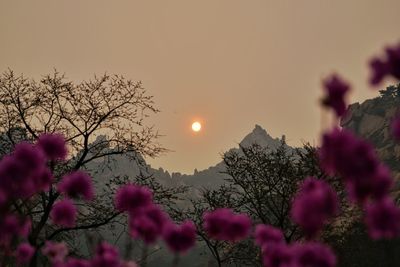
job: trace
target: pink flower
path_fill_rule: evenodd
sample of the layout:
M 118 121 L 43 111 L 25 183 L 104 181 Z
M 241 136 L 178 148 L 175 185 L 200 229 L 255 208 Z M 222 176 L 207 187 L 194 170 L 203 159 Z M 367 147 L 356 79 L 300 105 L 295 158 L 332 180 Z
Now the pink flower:
M 139 267 L 135 262 L 131 261 L 127 261 L 123 262 L 121 267 Z
M 37 144 L 38 146 L 44 153 L 49 160 L 65 160 L 66 157 L 68 152 L 66 146 L 65 140 L 63 136 L 60 134 L 42 134 L 41 136 L 40 134 Z
M 272 226 L 263 224 L 256 225 L 254 237 L 255 235 L 255 244 L 259 246 L 264 249 L 266 247 L 271 246 L 275 244 L 284 243 L 284 238 L 283 234 L 281 230 Z
M 21 142 L 15 146 L 15 148 L 13 152 L 13 155 L 15 158 L 19 163 L 25 172 L 25 173 L 29 173 L 30 172 L 38 169 L 45 165 L 45 159 L 44 155 L 40 149 L 38 149 L 33 145 L 26 142 Z
M 59 267 L 92 267 L 92 265 L 90 261 L 84 259 L 68 258 L 66 262 Z M 53 264 L 53 267 L 57 267 L 59 266 L 54 266 Z
M 373 85 L 377 85 L 387 76 L 391 76 L 399 80 L 400 78 L 400 42 L 398 45 L 392 46 L 387 47 L 385 51 L 386 53 L 385 58 L 382 59 L 378 58 L 374 58 L 370 61 L 370 65 L 372 73 L 371 75 L 370 82 Z
M 65 227 L 73 227 L 75 224 L 77 213 L 76 207 L 75 206 L 72 201 L 68 199 L 64 199 L 59 201 L 54 204 L 50 213 L 50 216 L 54 224 L 56 224 Z
M 335 255 L 331 249 L 327 246 L 323 244 L 314 242 L 300 244 L 299 243 L 292 245 L 293 263 L 292 267 L 332 267 L 336 266 L 336 259 Z
M 152 195 L 151 191 L 147 188 L 142 186 L 138 186 L 129 184 L 119 188 L 116 193 L 115 200 L 115 206 L 117 210 L 121 211 L 125 211 L 134 212 L 139 209 L 144 208 L 152 204 Z
M 130 214 L 129 219 L 129 228 L 131 236 L 135 238 L 139 238 L 143 240 L 147 244 L 151 244 L 155 242 L 161 235 L 166 224 L 168 220 L 167 215 L 163 212 L 159 206 L 153 204 L 151 205 L 136 211 L 134 214 Z
M 26 238 L 30 231 L 31 227 L 31 223 L 29 219 L 21 218 L 14 214 L 10 213 L 0 215 L 0 246 L 7 246 L 11 244 L 12 240 L 19 237 Z
M 185 253 L 195 245 L 196 241 L 196 227 L 192 221 L 184 221 L 181 225 L 177 225 L 172 223 L 167 224 L 164 230 L 163 238 L 168 247 L 172 252 L 179 253 Z
M 49 190 L 54 179 L 54 178 L 51 172 L 47 167 L 43 167 L 32 175 L 32 178 L 34 182 L 36 191 L 40 192 L 41 191 L 47 191 Z
M 400 140 L 400 117 L 399 115 L 397 116 L 392 120 L 391 127 L 391 131 L 394 138 L 398 141 Z
M 81 197 L 88 201 L 94 199 L 94 191 L 92 183 L 92 178 L 86 173 L 82 171 L 75 171 L 71 173 L 66 175 L 65 175 L 59 183 L 57 188 L 59 192 L 63 193 L 68 196 L 72 198 L 76 198 Z
M 324 105 L 333 109 L 338 117 L 340 117 L 345 114 L 347 107 L 344 99 L 346 94 L 350 91 L 350 86 L 347 82 L 343 80 L 338 76 L 334 74 L 327 79 L 323 83 L 324 87 L 323 87 L 327 94 L 323 100 L 323 105 Z
M 35 252 L 35 249 L 30 244 L 26 243 L 21 243 L 17 248 L 16 252 L 16 256 L 18 263 L 22 264 L 27 263 L 30 261 Z
M 363 203 L 370 197 L 376 200 L 385 197 L 389 192 L 393 185 L 393 180 L 391 176 L 390 171 L 387 167 L 381 164 L 377 168 L 372 176 L 366 177 L 355 177 L 346 181 L 346 187 L 349 194 L 350 200 L 361 203 Z
M 324 170 L 330 174 L 340 174 L 344 179 L 350 199 L 361 204 L 365 202 L 368 197 L 379 198 L 387 194 L 392 185 L 390 174 L 386 167 L 380 162 L 372 145 L 357 137 L 351 131 L 335 129 L 324 135 L 322 145 L 319 151 L 319 156 L 321 164 Z
M 92 266 L 101 267 L 120 267 L 120 261 L 119 254 L 116 248 L 105 242 L 102 242 L 102 243 L 98 245 L 96 249 L 96 253 L 92 261 Z
M 266 267 L 292 267 L 293 257 L 292 251 L 290 246 L 286 244 L 282 243 L 278 243 L 268 248 L 267 249 L 262 251 L 263 265 Z
M 313 236 L 319 232 L 326 221 L 338 213 L 338 201 L 337 194 L 330 185 L 323 181 L 312 177 L 309 177 L 303 182 L 297 195 L 296 195 L 292 205 L 291 214 L 294 222 L 301 226 L 308 236 Z
M 387 197 L 375 202 L 367 205 L 366 208 L 366 218 L 365 218 L 369 233 L 370 237 L 374 239 L 387 238 L 391 238 L 398 237 L 400 233 L 400 209 L 397 207 L 392 199 Z
M 43 255 L 47 256 L 52 263 L 58 263 L 63 262 L 68 253 L 68 249 L 65 243 L 63 242 L 59 243 L 51 241 L 46 241 L 44 246 L 42 250 Z
M 223 240 L 232 242 L 236 242 L 246 238 L 249 235 L 251 227 L 251 220 L 247 215 L 243 214 L 234 214 L 232 210 L 224 208 L 220 208 L 210 212 L 205 212 L 203 215 L 203 226 L 209 236 L 215 239 L 219 240 Z

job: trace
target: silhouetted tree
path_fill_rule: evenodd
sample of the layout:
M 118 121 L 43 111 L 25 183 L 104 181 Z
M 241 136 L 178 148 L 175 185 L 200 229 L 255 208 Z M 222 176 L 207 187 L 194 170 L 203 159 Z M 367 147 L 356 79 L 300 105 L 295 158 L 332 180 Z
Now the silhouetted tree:
M 203 189 L 200 199 L 192 199 L 192 207 L 184 211 L 185 215 L 192 218 L 197 224 L 199 237 L 207 246 L 219 266 L 262 266 L 260 259 L 260 252 L 250 239 L 236 244 L 212 240 L 206 235 L 202 226 L 201 216 L 205 210 L 211 210 L 221 207 L 231 208 L 238 212 L 245 212 L 250 215 L 255 223 L 270 224 L 283 230 L 284 236 L 287 242 L 303 238 L 302 231 L 292 222 L 290 216 L 290 211 L 292 199 L 297 191 L 299 183 L 306 177 L 311 176 L 330 181 L 343 194 L 337 178 L 326 176 L 318 166 L 317 149 L 307 144 L 303 148 L 293 149 L 288 147 L 283 140 L 281 144 L 277 149 L 269 149 L 256 144 L 246 147 L 242 147 L 238 150 L 232 150 L 224 154 L 223 158 L 226 168 L 225 173 L 229 175 L 224 185 L 216 189 Z
M 52 74 L 46 75 L 39 81 L 28 79 L 21 75 L 16 75 L 10 70 L 3 73 L 0 77 L 0 126 L 2 149 L 1 154 L 5 154 L 17 143 L 23 140 L 34 141 L 43 133 L 62 133 L 66 139 L 71 157 L 65 162 L 53 162 L 51 166 L 58 181 L 64 173 L 74 170 L 83 169 L 90 171 L 90 165 L 103 159 L 116 155 L 124 154 L 139 162 L 143 156 L 154 157 L 165 151 L 155 140 L 160 136 L 152 127 L 145 126 L 145 119 L 150 115 L 158 112 L 154 105 L 152 96 L 148 95 L 140 82 L 134 82 L 117 75 L 108 75 L 96 76 L 91 80 L 75 84 L 56 71 Z M 120 214 L 114 210 L 111 197 L 114 186 L 109 186 L 107 192 L 100 192 L 96 200 L 90 204 L 85 204 L 76 226 L 69 228 L 54 229 L 48 222 L 49 214 L 54 202 L 61 196 L 54 187 L 47 193 L 43 193 L 29 204 L 19 203 L 19 210 L 31 218 L 33 223 L 29 240 L 32 245 L 39 247 L 48 239 L 56 238 L 68 232 L 79 230 L 97 228 L 112 223 Z M 169 191 L 154 183 L 149 187 L 161 194 L 160 198 L 167 197 L 173 200 L 175 191 Z M 116 180 L 109 181 L 118 184 Z M 106 138 L 99 138 L 102 134 Z

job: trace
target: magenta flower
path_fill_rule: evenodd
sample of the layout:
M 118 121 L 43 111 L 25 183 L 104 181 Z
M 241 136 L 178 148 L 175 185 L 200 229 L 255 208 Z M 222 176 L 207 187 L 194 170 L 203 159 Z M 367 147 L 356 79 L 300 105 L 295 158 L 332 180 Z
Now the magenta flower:
M 319 151 L 319 158 L 321 163 L 321 167 L 329 174 L 340 174 L 344 179 L 350 199 L 361 204 L 365 202 L 368 197 L 377 198 L 381 197 L 387 193 L 391 187 L 392 183 L 389 171 L 380 162 L 372 145 L 357 137 L 349 131 L 345 130 L 334 129 L 334 130 L 324 135 L 322 145 Z
M 43 151 L 46 156 L 48 160 L 64 160 L 67 156 L 68 151 L 67 150 L 66 143 L 64 137 L 60 134 L 44 134 L 40 135 L 37 143 L 38 147 Z
M 59 183 L 57 188 L 59 192 L 63 193 L 68 196 L 72 198 L 76 198 L 81 197 L 88 201 L 94 199 L 94 191 L 92 183 L 92 178 L 86 173 L 82 171 L 76 171 L 69 174 L 65 175 Z
M 170 250 L 175 253 L 185 253 L 195 245 L 196 241 L 196 227 L 192 221 L 184 221 L 181 225 L 177 225 L 172 223 L 167 224 L 164 230 L 163 237 L 165 242 Z
M 14 150 L 13 155 L 23 169 L 24 172 L 27 173 L 38 169 L 45 165 L 45 159 L 44 155 L 40 149 L 38 149 L 33 145 L 26 142 L 22 142 L 17 145 L 16 145 Z
M 35 249 L 30 244 L 26 243 L 22 243 L 17 247 L 16 254 L 17 262 L 21 264 L 23 264 L 28 263 L 31 259 L 35 252 Z
M 255 244 L 259 246 L 264 249 L 265 248 L 271 246 L 275 244 L 284 243 L 284 236 L 281 230 L 270 225 L 260 224 L 256 226 L 254 235 L 255 239 Z
M 397 207 L 392 199 L 387 197 L 375 202 L 367 205 L 366 208 L 366 218 L 365 218 L 369 233 L 370 237 L 374 239 L 387 238 L 391 238 L 398 237 L 400 233 L 400 209 Z
M 346 179 L 350 179 L 356 177 L 368 177 L 375 172 L 379 164 L 374 148 L 367 142 L 357 137 L 351 132 L 347 130 L 335 128 L 330 132 L 324 134 L 323 136 L 322 145 L 319 151 L 319 156 L 321 163 L 321 165 L 328 174 L 340 174 Z
M 391 131 L 394 138 L 395 139 L 398 141 L 400 140 L 400 117 L 399 115 L 397 116 L 392 120 L 391 127 Z
M 119 254 L 116 248 L 105 242 L 102 242 L 102 243 L 98 245 L 96 249 L 96 253 L 92 261 L 92 266 L 101 267 L 120 267 L 120 261 Z
M 383 80 L 385 76 L 389 74 L 390 70 L 390 65 L 378 58 L 373 58 L 369 63 L 372 73 L 370 79 L 370 84 L 374 85 L 378 85 Z
M 165 226 L 169 220 L 167 216 L 161 209 L 158 205 L 153 204 L 139 210 L 136 210 L 135 214 L 130 214 L 129 219 L 129 227 L 131 236 L 135 238 L 139 238 L 143 240 L 147 244 L 151 244 L 155 242 L 161 235 L 163 231 Z
M 47 167 L 44 167 L 32 174 L 32 178 L 34 182 L 36 191 L 38 192 L 43 191 L 47 191 L 49 190 L 54 179 L 54 178 L 51 172 Z
M 338 76 L 334 74 L 327 79 L 323 83 L 323 87 L 326 92 L 326 95 L 323 100 L 323 105 L 324 105 L 333 109 L 338 117 L 340 117 L 344 115 L 347 109 L 347 106 L 345 102 L 345 97 L 346 93 L 348 93 L 350 89 L 350 85 L 345 81 Z
M 50 216 L 54 224 L 56 224 L 65 227 L 73 227 L 75 224 L 76 219 L 77 215 L 77 210 L 75 206 L 72 201 L 68 199 L 64 199 L 59 201 L 54 204 L 50 213 Z
M 31 224 L 30 220 L 18 217 L 17 215 L 11 213 L 7 213 L 0 216 L 0 246 L 6 246 L 10 245 L 13 239 L 20 237 L 25 238 L 27 237 L 31 229 Z
M 299 243 L 292 245 L 293 263 L 292 267 L 332 267 L 336 266 L 336 257 L 332 250 L 327 246 L 323 244 L 314 242 L 300 244 Z
M 147 188 L 142 186 L 138 186 L 129 184 L 119 188 L 116 193 L 115 200 L 115 206 L 117 210 L 121 211 L 125 211 L 134 212 L 139 209 L 144 208 L 152 204 L 152 195 L 151 191 Z
M 370 61 L 370 65 L 372 73 L 371 75 L 370 82 L 373 85 L 377 85 L 387 76 L 391 76 L 399 81 L 400 77 L 400 43 L 394 46 L 387 47 L 385 51 L 386 53 L 385 58 L 382 59 L 378 58 L 374 58 Z
M 318 233 L 329 219 L 337 214 L 338 210 L 338 198 L 334 189 L 327 183 L 325 181 L 319 180 L 313 177 L 309 177 L 303 182 L 297 195 L 296 195 L 292 205 L 291 214 L 294 222 L 300 225 L 307 235 L 311 237 Z
M 292 267 L 293 259 L 293 255 L 291 247 L 289 245 L 282 243 L 278 243 L 268 248 L 270 249 L 263 250 L 262 253 L 263 265 L 266 267 Z
M 93 267 L 90 261 L 84 259 L 68 258 L 66 262 L 59 267 Z M 57 265 L 55 266 L 53 264 L 53 267 L 58 267 Z
M 68 249 L 65 243 L 63 242 L 59 243 L 51 241 L 46 241 L 44 246 L 42 250 L 43 255 L 47 256 L 52 263 L 58 263 L 63 262 L 68 253 Z
M 138 267 L 140 266 L 135 263 L 136 262 L 130 261 L 126 261 L 122 263 L 121 267 Z
M 361 203 L 365 203 L 368 197 L 375 199 L 380 199 L 386 196 L 389 192 L 393 185 L 393 180 L 391 176 L 390 171 L 386 166 L 381 164 L 378 167 L 373 175 L 368 177 L 356 177 L 347 181 L 346 186 L 349 196 L 350 200 Z
M 203 226 L 209 236 L 215 239 L 219 240 L 223 240 L 232 242 L 236 242 L 246 238 L 249 235 L 251 227 L 251 219 L 247 215 L 243 214 L 236 214 L 230 209 L 223 208 L 219 208 L 211 212 L 205 212 L 203 215 Z

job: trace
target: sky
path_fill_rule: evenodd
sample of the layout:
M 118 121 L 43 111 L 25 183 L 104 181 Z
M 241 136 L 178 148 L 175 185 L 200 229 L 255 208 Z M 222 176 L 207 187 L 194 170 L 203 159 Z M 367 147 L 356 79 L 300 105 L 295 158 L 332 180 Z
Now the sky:
M 158 141 L 172 151 L 155 159 L 147 159 L 153 167 L 160 167 L 175 172 L 192 173 L 195 168 L 201 170 L 219 162 L 224 151 L 235 146 L 259 123 L 273 138 L 285 134 L 289 145 L 298 145 L 306 141 L 316 144 L 322 128 L 329 124 L 327 117 L 318 104 L 322 94 L 321 80 L 333 72 L 339 73 L 353 85 L 350 102 L 359 102 L 378 94 L 367 85 L 368 74 L 367 61 L 371 56 L 379 54 L 384 46 L 400 41 L 400 15 L 400 1 L 396 0 L 278 0 L 161 0 L 157 1 L 127 0 L 106 1 L 100 0 L 38 0 L 32 1 L 12 0 L 0 0 L 0 72 L 11 69 L 28 77 L 38 78 L 57 69 L 74 82 L 90 79 L 95 74 L 121 74 L 133 80 L 141 80 L 161 112 L 149 118 L 148 125 L 154 125 L 164 136 Z M 190 129 L 191 122 L 197 119 L 203 122 L 203 129 L 195 135 Z

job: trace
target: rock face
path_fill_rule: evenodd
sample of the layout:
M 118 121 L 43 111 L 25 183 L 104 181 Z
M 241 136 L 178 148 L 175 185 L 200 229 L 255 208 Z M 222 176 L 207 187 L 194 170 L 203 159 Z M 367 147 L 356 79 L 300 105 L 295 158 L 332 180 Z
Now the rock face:
M 376 148 L 379 155 L 383 161 L 391 167 L 393 171 L 400 172 L 400 144 L 394 140 L 391 135 L 390 125 L 393 117 L 396 115 L 400 107 L 400 93 L 399 95 L 400 85 L 389 87 L 385 90 L 380 91 L 381 96 L 367 100 L 362 103 L 357 103 L 350 105 L 348 114 L 341 122 L 341 126 L 351 130 L 360 136 L 371 142 Z

